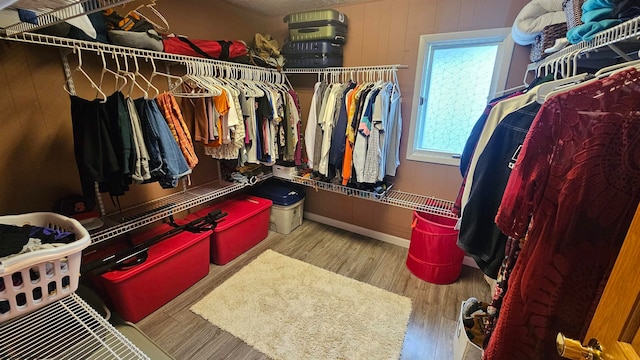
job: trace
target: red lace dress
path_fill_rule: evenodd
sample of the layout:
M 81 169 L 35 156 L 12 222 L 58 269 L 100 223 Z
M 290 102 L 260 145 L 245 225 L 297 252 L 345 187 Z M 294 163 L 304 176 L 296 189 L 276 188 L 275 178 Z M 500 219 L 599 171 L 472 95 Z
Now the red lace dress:
M 555 345 L 556 334 L 560 331 L 570 338 L 583 338 L 640 198 L 640 73 L 631 70 L 589 83 L 547 99 L 533 123 L 506 188 L 496 220 L 499 229 L 515 239 L 525 239 L 509 281 L 509 285 L 495 329 L 484 354 L 486 360 L 559 359 Z

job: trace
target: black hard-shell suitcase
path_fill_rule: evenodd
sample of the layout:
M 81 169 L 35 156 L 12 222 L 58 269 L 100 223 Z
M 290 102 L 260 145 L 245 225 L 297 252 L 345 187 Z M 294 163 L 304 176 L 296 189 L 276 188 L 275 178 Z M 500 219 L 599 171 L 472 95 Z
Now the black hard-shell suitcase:
M 286 59 L 285 68 L 316 68 L 337 67 L 341 67 L 343 63 L 343 57 L 332 55 L 321 54 L 314 56 L 312 55 L 304 57 L 287 57 Z
M 318 41 L 286 42 L 283 46 L 281 51 L 284 56 L 299 57 L 322 54 L 338 56 L 343 56 L 343 49 L 342 45 L 334 43 L 329 40 L 317 40 Z

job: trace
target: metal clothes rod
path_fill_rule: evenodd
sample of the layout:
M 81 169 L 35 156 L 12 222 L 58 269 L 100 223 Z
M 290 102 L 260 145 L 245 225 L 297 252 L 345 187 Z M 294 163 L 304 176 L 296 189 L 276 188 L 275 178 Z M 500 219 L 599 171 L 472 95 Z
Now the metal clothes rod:
M 286 74 L 307 74 L 330 73 L 359 72 L 368 71 L 394 70 L 397 69 L 407 69 L 409 65 L 402 65 L 399 64 L 395 65 L 368 66 L 348 67 L 338 67 L 316 68 L 295 68 L 282 70 Z
M 35 17 L 33 22 L 21 22 L 8 26 L 4 30 L 6 35 L 11 36 L 28 31 L 31 31 L 59 23 L 69 19 L 103 10 L 112 7 L 134 1 L 132 0 L 84 0 L 73 2 L 66 6 L 54 9 L 48 12 L 39 15 Z
M 205 65 L 214 65 L 227 68 L 256 71 L 266 74 L 280 74 L 277 70 L 249 65 L 227 62 L 219 60 L 173 54 L 107 44 L 96 42 L 85 41 L 46 35 L 30 33 L 23 33 L 10 37 L 0 37 L 0 39 L 28 43 L 45 45 L 89 51 L 111 53 L 119 55 L 183 63 L 199 63 Z

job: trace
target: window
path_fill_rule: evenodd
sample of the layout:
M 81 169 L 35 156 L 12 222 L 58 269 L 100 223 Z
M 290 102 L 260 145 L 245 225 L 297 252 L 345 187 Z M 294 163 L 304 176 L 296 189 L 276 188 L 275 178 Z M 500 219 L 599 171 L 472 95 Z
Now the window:
M 510 28 L 427 35 L 421 35 L 416 77 L 407 159 L 453 165 L 459 165 L 459 158 L 471 129 L 482 113 L 488 100 L 495 97 L 496 92 L 504 89 L 513 48 L 513 42 L 510 36 Z

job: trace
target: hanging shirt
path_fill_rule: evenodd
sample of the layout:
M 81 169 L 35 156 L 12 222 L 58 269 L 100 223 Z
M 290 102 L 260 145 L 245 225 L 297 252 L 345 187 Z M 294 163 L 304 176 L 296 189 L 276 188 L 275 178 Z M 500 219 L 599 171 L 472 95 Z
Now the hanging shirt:
M 378 87 L 372 92 L 371 98 L 372 108 L 369 129 L 369 133 L 363 175 L 361 182 L 368 183 L 375 183 L 378 178 L 378 172 L 380 168 L 381 157 L 380 142 L 380 132 L 382 116 L 381 114 L 382 110 L 381 106 L 382 102 L 379 95 L 382 88 Z
M 393 89 L 393 85 L 391 82 L 384 84 L 379 95 L 380 104 L 379 109 L 380 110 L 374 109 L 374 122 L 378 122 L 376 114 L 378 110 L 380 114 L 379 126 L 380 136 L 380 156 L 381 156 L 379 164 L 378 177 L 377 181 L 383 181 L 385 176 L 387 153 L 389 152 L 390 138 L 389 134 L 387 132 L 389 128 L 389 115 L 391 95 Z
M 320 167 L 320 163 L 322 155 L 323 133 L 323 122 L 324 116 L 329 99 L 330 94 L 334 85 L 335 84 L 329 84 L 324 90 L 321 103 L 320 104 L 320 109 L 318 115 L 318 119 L 317 128 L 315 134 L 314 146 L 313 169 L 314 170 L 318 171 Z
M 386 167 L 385 174 L 389 176 L 395 176 L 397 168 L 400 164 L 400 143 L 402 132 L 402 120 L 401 107 L 402 99 L 398 90 L 394 87 L 391 97 L 391 101 L 389 109 L 388 122 L 389 143 L 386 157 L 385 166 Z
M 318 110 L 318 104 L 321 100 L 319 99 L 320 95 L 321 82 L 317 82 L 314 86 L 314 93 L 312 97 L 309 112 L 305 129 L 305 148 L 307 155 L 308 160 L 307 163 L 309 168 L 314 169 L 314 161 L 313 163 L 314 155 L 315 139 L 317 126 Z
M 547 99 L 534 120 L 508 182 L 496 219 L 497 226 L 507 235 L 525 241 L 509 280 L 509 286 L 495 330 L 484 353 L 485 360 L 537 360 L 557 358 L 556 335 L 561 331 L 569 338 L 583 338 L 640 200 L 640 160 L 638 156 L 640 144 L 640 72 L 629 70 L 569 90 Z
M 506 116 L 495 129 L 477 163 L 472 189 L 462 218 L 458 240 L 458 244 L 468 255 L 472 257 L 483 273 L 493 279 L 497 278 L 498 271 L 505 256 L 505 249 L 507 238 L 497 227 L 494 220 L 503 195 L 504 190 L 529 128 L 540 107 L 536 101 Z
M 127 98 L 126 103 L 130 116 L 135 151 L 134 168 L 132 175 L 133 182 L 140 183 L 149 180 L 151 176 L 149 168 L 149 156 L 144 139 L 138 113 L 132 98 Z
M 253 97 L 247 97 L 247 105 L 250 111 L 247 120 L 247 130 L 249 138 L 249 142 L 246 146 L 247 152 L 247 162 L 254 164 L 259 164 L 258 157 L 258 141 L 256 113 L 256 99 Z
M 165 118 L 173 136 L 179 146 L 188 165 L 192 169 L 197 165 L 198 161 L 195 151 L 190 133 L 183 118 L 182 113 L 173 95 L 173 94 L 167 92 L 159 94 L 155 100 L 158 104 L 158 106 Z
M 373 108 L 371 100 L 374 91 L 370 91 L 366 96 L 364 102 L 364 111 L 360 120 L 356 133 L 356 137 L 353 154 L 353 165 L 357 182 L 363 182 L 366 157 L 368 142 L 368 133 L 366 124 L 370 123 L 370 119 L 372 115 L 372 110 Z M 360 129 L 362 124 L 363 131 Z
M 468 200 L 473 184 L 473 179 L 478 158 L 484 149 L 497 125 L 509 114 L 516 110 L 536 101 L 537 87 L 522 95 L 506 99 L 498 103 L 492 108 L 481 133 L 469 164 L 469 169 L 465 178 L 465 187 L 461 199 L 461 204 L 462 214 L 464 214 L 464 208 Z

